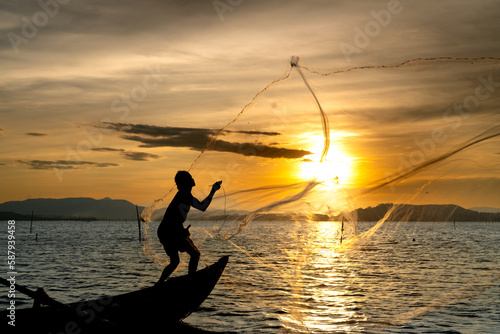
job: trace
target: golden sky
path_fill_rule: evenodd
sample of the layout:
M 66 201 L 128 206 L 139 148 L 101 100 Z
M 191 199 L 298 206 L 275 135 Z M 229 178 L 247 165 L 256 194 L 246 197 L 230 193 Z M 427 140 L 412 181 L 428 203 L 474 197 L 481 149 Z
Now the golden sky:
M 144 206 L 169 191 L 176 170 L 188 169 L 214 131 L 228 124 L 265 86 L 288 73 L 291 56 L 299 56 L 304 73 L 329 119 L 331 144 L 327 164 L 317 165 L 323 142 L 320 114 L 313 98 L 294 68 L 289 78 L 268 90 L 259 101 L 221 135 L 212 151 L 200 159 L 192 174 L 209 175 L 206 180 L 222 178 L 228 191 L 277 183 L 293 183 L 316 175 L 319 179 L 337 176 L 344 190 L 360 206 L 399 201 L 500 207 L 500 148 L 497 136 L 403 182 L 362 196 L 358 195 L 370 184 L 449 152 L 499 123 L 500 87 L 500 60 L 478 60 L 482 57 L 499 57 L 500 5 L 497 1 L 188 1 L 48 1 L 24 3 L 3 3 L 0 7 L 1 24 L 0 139 L 1 202 L 31 198 L 87 197 L 125 199 Z M 313 72 L 330 73 L 359 67 L 398 64 L 413 58 L 466 57 L 471 60 L 413 62 L 397 69 L 361 69 L 323 76 Z M 413 198 L 424 184 L 425 188 Z

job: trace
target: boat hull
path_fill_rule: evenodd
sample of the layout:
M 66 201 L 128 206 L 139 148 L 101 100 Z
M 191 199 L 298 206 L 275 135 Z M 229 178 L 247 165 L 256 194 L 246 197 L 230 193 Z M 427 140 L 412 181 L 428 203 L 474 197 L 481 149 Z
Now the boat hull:
M 103 297 L 98 299 L 68 304 L 72 309 L 52 306 L 16 310 L 16 326 L 12 327 L 4 321 L 0 328 L 6 326 L 9 333 L 110 333 L 159 327 L 167 329 L 186 317 L 199 307 L 208 296 L 217 283 L 228 261 L 227 255 L 207 268 L 200 270 L 193 276 L 183 276 L 171 278 L 159 286 L 154 286 L 128 293 L 110 297 Z M 8 316 L 7 311 L 0 312 L 0 317 L 4 319 Z

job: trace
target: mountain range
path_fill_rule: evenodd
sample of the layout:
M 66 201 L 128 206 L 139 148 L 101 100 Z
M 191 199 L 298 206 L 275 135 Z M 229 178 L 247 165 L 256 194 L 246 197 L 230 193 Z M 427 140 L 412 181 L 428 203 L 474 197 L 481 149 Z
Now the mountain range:
M 482 212 L 464 208 L 456 205 L 437 205 L 433 204 L 423 205 L 410 205 L 408 204 L 395 206 L 390 212 L 394 205 L 391 203 L 384 203 L 374 207 L 360 208 L 356 210 L 357 218 L 358 221 L 378 221 L 388 214 L 387 221 L 435 221 L 442 222 L 451 221 L 472 222 L 491 221 L 500 222 L 500 212 L 495 212 L 495 208 L 482 208 L 486 210 Z
M 85 198 L 74 198 L 51 199 L 47 198 L 29 199 L 22 201 L 11 201 L 0 204 L 0 220 L 30 220 L 33 211 L 35 220 L 137 220 L 136 205 L 126 200 L 105 198 L 101 199 Z M 399 205 L 389 215 L 388 220 L 397 221 L 500 221 L 500 208 L 475 208 L 476 210 L 466 209 L 456 205 Z M 377 221 L 383 218 L 389 210 L 393 207 L 393 203 L 384 203 L 374 207 L 360 208 L 347 215 L 357 217 L 357 221 Z M 290 215 L 280 213 L 267 213 L 258 215 L 254 219 L 267 221 L 290 220 Z M 246 212 L 231 211 L 225 218 L 222 212 L 212 212 L 211 219 L 219 218 L 232 220 L 244 216 Z M 341 220 L 342 216 L 329 217 L 321 214 L 312 214 L 312 220 Z M 165 212 L 165 208 L 154 211 L 153 220 L 160 220 Z M 190 220 L 202 220 L 206 215 L 198 215 L 194 211 L 190 216 Z M 138 206 L 139 214 L 145 208 Z
M 136 206 L 132 203 L 125 200 L 105 198 L 99 200 L 91 198 L 65 198 L 59 199 L 39 198 L 37 199 L 29 199 L 22 201 L 11 201 L 0 204 L 0 216 L 3 219 L 30 219 L 33 211 L 35 219 L 42 220 L 118 220 L 137 219 Z M 144 207 L 138 207 L 140 213 Z

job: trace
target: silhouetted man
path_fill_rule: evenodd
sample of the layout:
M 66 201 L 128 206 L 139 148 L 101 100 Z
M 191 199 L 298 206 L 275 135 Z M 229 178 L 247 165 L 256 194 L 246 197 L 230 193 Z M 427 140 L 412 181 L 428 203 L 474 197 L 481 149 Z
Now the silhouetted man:
M 178 171 L 175 177 L 175 181 L 178 191 L 169 205 L 157 231 L 157 234 L 167 254 L 170 258 L 170 263 L 165 268 L 157 284 L 163 283 L 178 266 L 180 261 L 178 252 L 187 252 L 190 256 L 188 275 L 192 275 L 196 272 L 200 254 L 200 252 L 190 238 L 189 228 L 184 228 L 183 224 L 186 219 L 191 206 L 199 210 L 204 211 L 208 208 L 216 191 L 220 189 L 222 181 L 217 182 L 213 184 L 210 194 L 201 202 L 191 194 L 191 190 L 195 186 L 195 182 L 191 175 L 186 171 Z

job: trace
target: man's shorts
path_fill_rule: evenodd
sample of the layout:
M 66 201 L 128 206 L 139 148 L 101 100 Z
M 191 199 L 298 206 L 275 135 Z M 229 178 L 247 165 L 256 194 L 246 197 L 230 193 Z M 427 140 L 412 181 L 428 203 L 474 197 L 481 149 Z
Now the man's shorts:
M 177 240 L 173 240 L 161 241 L 162 244 L 168 256 L 176 255 L 178 251 L 179 252 L 185 252 L 191 249 L 198 250 L 191 239 L 189 237 L 185 237 L 184 239 Z

